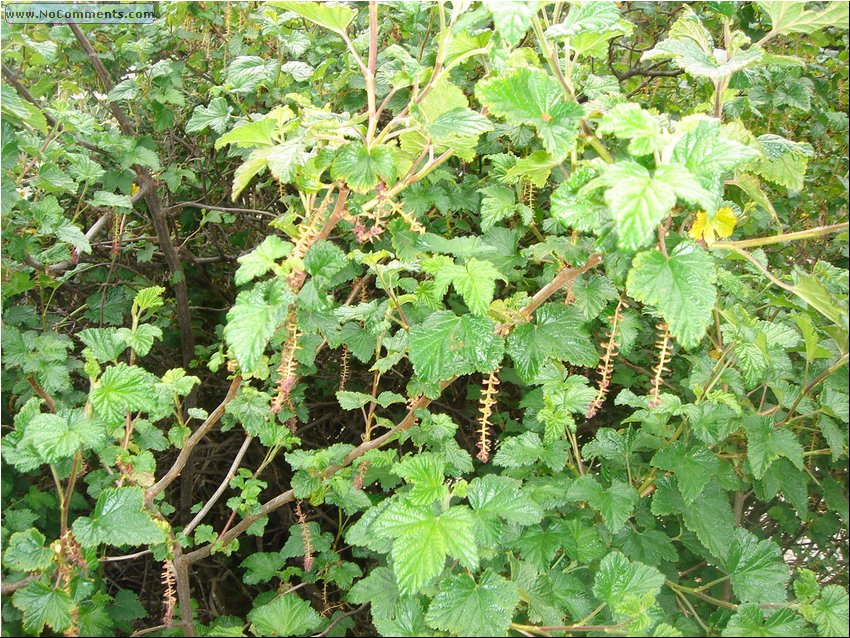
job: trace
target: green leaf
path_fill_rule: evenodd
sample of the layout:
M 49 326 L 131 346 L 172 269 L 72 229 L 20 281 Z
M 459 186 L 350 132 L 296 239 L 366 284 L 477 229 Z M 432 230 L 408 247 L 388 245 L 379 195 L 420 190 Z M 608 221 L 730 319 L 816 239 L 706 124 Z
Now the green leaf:
M 452 284 L 473 314 L 482 316 L 486 315 L 495 293 L 495 279 L 505 280 L 504 276 L 488 261 L 474 258 L 469 259 L 464 266 L 454 265 L 450 269 L 450 273 Z
M 493 460 L 494 465 L 501 467 L 516 468 L 533 465 L 539 461 L 545 452 L 545 448 L 539 435 L 534 432 L 525 432 L 520 435 L 506 438 L 501 441 L 497 452 Z
M 815 154 L 810 144 L 793 142 L 776 135 L 768 134 L 759 136 L 758 140 L 764 152 L 764 158 L 751 165 L 754 172 L 768 180 L 792 190 L 802 190 L 804 186 L 804 179 L 809 161 Z
M 785 457 L 799 469 L 803 469 L 803 456 L 804 450 L 797 437 L 790 428 L 781 427 L 775 428 L 771 419 L 756 416 L 752 416 L 744 420 L 744 427 L 747 433 L 747 457 L 754 477 L 760 479 L 764 477 L 766 471 L 775 460 L 781 457 Z
M 513 125 L 526 124 L 534 127 L 548 152 L 557 160 L 563 159 L 575 146 L 578 130 L 578 124 L 584 113 L 580 105 L 565 100 L 563 90 L 555 79 L 540 69 L 522 68 L 505 75 L 481 81 L 476 86 L 476 93 L 479 99 L 495 116 L 504 118 Z
M 536 186 L 540 188 L 544 187 L 550 175 L 552 168 L 557 165 L 550 154 L 541 150 L 524 157 L 517 159 L 515 163 L 505 172 L 504 181 L 508 183 L 515 184 L 519 183 L 525 178 Z
M 676 477 L 680 492 L 686 504 L 691 506 L 703 491 L 706 485 L 714 479 L 720 467 L 720 463 L 718 459 L 706 446 L 698 445 L 689 447 L 682 442 L 674 442 L 656 453 L 652 460 L 652 465 L 660 469 L 672 472 Z
M 627 290 L 629 295 L 639 301 L 656 307 L 668 325 L 672 334 L 683 347 L 690 349 L 696 347 L 702 339 L 712 321 L 712 313 L 717 295 L 715 286 L 716 274 L 713 260 L 704 250 L 690 240 L 678 244 L 667 256 L 656 250 L 639 253 L 635 258 L 627 279 Z
M 80 517 L 75 520 L 73 526 L 74 535 L 83 547 L 93 547 L 103 544 L 132 546 L 161 543 L 166 540 L 163 531 L 144 508 L 144 500 L 143 489 L 136 487 L 105 488 L 99 495 L 91 517 Z
M 672 59 L 676 65 L 685 70 L 688 74 L 701 77 L 707 77 L 716 82 L 731 75 L 736 71 L 760 61 L 764 53 L 760 47 L 753 46 L 746 49 L 741 48 L 739 38 L 737 47 L 732 49 L 732 54 L 725 50 L 715 48 L 710 34 L 702 24 L 701 19 L 688 7 L 678 20 L 671 27 L 668 38 L 656 44 L 655 48 L 644 53 L 640 60 L 664 58 Z
M 771 21 L 772 27 L 771 32 L 779 34 L 788 33 L 799 33 L 810 34 L 823 28 L 832 27 L 848 27 L 848 4 L 841 2 L 831 2 L 826 4 L 822 10 L 812 10 L 806 9 L 806 2 L 792 2 L 764 1 L 757 4 L 767 14 Z
M 552 358 L 582 367 L 593 367 L 598 360 L 598 354 L 591 340 L 580 309 L 553 303 L 547 303 L 540 307 L 535 314 L 535 322 L 531 324 L 522 324 L 516 327 L 509 336 L 507 342 L 507 350 L 514 362 L 515 368 L 521 379 L 527 383 L 536 378 L 547 359 Z
M 614 106 L 602 119 L 598 130 L 603 133 L 610 133 L 621 139 L 629 139 L 628 152 L 635 156 L 650 155 L 660 150 L 662 142 L 660 125 L 657 119 L 650 113 L 635 103 L 623 103 Z M 592 6 L 599 3 L 589 3 L 581 6 Z
M 374 523 L 372 530 L 377 536 L 394 539 L 392 548 L 393 568 L 401 594 L 417 594 L 428 582 L 442 571 L 447 556 L 459 559 L 468 569 L 476 569 L 478 562 L 477 548 L 474 537 L 472 512 L 464 506 L 454 506 L 437 516 L 430 507 L 416 507 L 398 499 L 385 509 Z
M 293 12 L 336 33 L 343 34 L 356 15 L 356 11 L 342 6 L 335 5 L 333 6 L 317 2 L 284 1 L 280 2 L 270 2 L 269 5 Z
M 344 180 L 353 191 L 361 193 L 366 193 L 377 185 L 379 178 L 387 182 L 396 178 L 395 160 L 389 148 L 384 146 L 376 146 L 370 150 L 363 144 L 359 142 L 352 142 L 340 148 L 331 168 L 331 176 L 335 179 Z
M 658 565 L 664 561 L 675 562 L 679 558 L 672 539 L 667 533 L 657 530 L 642 530 L 638 532 L 628 528 L 623 528 L 617 537 L 618 544 L 624 553 L 630 560 L 635 560 L 650 565 Z
M 417 506 L 430 506 L 436 501 L 445 499 L 449 492 L 448 488 L 445 484 L 445 464 L 442 459 L 430 453 L 422 452 L 414 456 L 407 458 L 392 467 L 391 472 L 402 478 L 413 486 L 404 499 Z
M 228 322 L 224 329 L 224 336 L 227 343 L 232 349 L 241 369 L 247 373 L 253 371 L 257 366 L 267 343 L 286 316 L 293 297 L 286 284 L 280 280 L 271 280 L 256 284 L 252 289 L 239 293 L 235 304 L 227 314 Z
M 134 298 L 134 302 L 140 312 L 158 309 L 164 305 L 163 295 L 165 292 L 165 288 L 158 286 L 153 286 L 142 289 L 138 292 Z
M 61 633 L 70 627 L 72 621 L 71 616 L 76 606 L 69 594 L 63 589 L 54 589 L 42 582 L 36 581 L 16 591 L 12 597 L 12 604 L 23 612 L 23 627 L 26 632 L 32 635 L 41 635 L 45 625 L 49 626 L 56 632 Z
M 743 604 L 738 606 L 736 613 L 732 616 L 722 633 L 723 636 L 738 637 L 770 637 L 801 636 L 806 634 L 806 625 L 802 618 L 790 609 L 781 609 L 772 613 L 768 610 L 761 610 L 757 604 Z
M 741 602 L 765 603 L 785 602 L 787 596 L 786 585 L 790 577 L 790 568 L 783 560 L 779 546 L 768 540 L 758 540 L 750 531 L 738 528 L 735 533 L 735 540 L 730 546 L 725 568 L 730 575 L 733 591 Z
M 149 353 L 154 343 L 154 339 L 162 339 L 163 334 L 160 327 L 150 324 L 140 324 L 135 329 L 121 328 L 117 329 L 115 335 L 116 338 L 134 351 L 138 355 L 144 357 Z
M 842 309 L 834 297 L 818 279 L 814 276 L 799 272 L 795 272 L 796 283 L 793 287 L 793 292 L 829 320 L 840 326 L 847 325 L 841 317 L 846 317 L 847 311 Z
M 494 331 L 496 326 L 489 319 L 470 315 L 459 317 L 450 311 L 439 311 L 429 315 L 423 323 L 411 327 L 409 341 L 409 356 L 418 377 L 424 382 L 436 382 L 450 379 L 456 376 L 476 372 L 487 373 L 493 371 L 502 361 L 504 345 L 503 341 Z
M 148 411 L 156 408 L 156 400 L 151 390 L 158 379 L 145 370 L 136 366 L 129 366 L 123 363 L 119 363 L 106 369 L 99 381 L 98 385 L 90 392 L 89 399 L 95 411 L 99 415 L 109 424 L 113 425 L 123 422 L 126 411 Z
M 338 391 L 336 396 L 340 406 L 343 410 L 353 410 L 361 408 L 372 400 L 371 395 L 359 392 L 347 391 Z
M 267 273 L 274 270 L 278 267 L 277 260 L 287 256 L 292 251 L 292 244 L 274 235 L 268 235 L 264 241 L 251 252 L 238 258 L 240 266 L 235 273 L 234 280 L 237 286 L 242 285 Z
M 735 525 L 734 515 L 730 506 L 727 492 L 723 490 L 715 483 L 710 483 L 704 490 L 697 505 L 687 506 L 670 477 L 661 477 L 656 482 L 656 490 L 653 496 L 652 513 L 657 516 L 669 514 L 681 514 L 687 528 L 694 532 L 699 540 L 714 557 L 725 558 L 734 537 Z
M 230 91 L 234 93 L 252 93 L 259 84 L 274 82 L 278 71 L 278 63 L 276 59 L 265 60 L 258 56 L 243 56 L 236 57 L 228 66 L 226 73 L 226 83 Z
M 575 297 L 575 305 L 581 309 L 586 320 L 590 321 L 597 318 L 610 301 L 618 299 L 619 295 L 616 289 L 607 277 L 595 274 L 587 274 L 580 277 L 573 282 L 572 291 Z
M 656 569 L 638 562 L 629 561 L 622 553 L 615 551 L 604 557 L 599 565 L 594 581 L 593 592 L 595 596 L 608 604 L 614 614 L 615 619 L 633 618 L 653 606 L 656 598 L 665 580 L 663 574 Z
M 238 148 L 251 148 L 272 146 L 274 142 L 273 136 L 276 126 L 275 120 L 269 117 L 261 120 L 245 123 L 232 129 L 227 133 L 218 138 L 215 143 L 216 151 L 226 145 L 230 144 L 234 145 Z
M 447 71 L 460 64 L 471 57 L 477 55 L 486 55 L 489 51 L 491 47 L 491 41 L 492 31 L 488 30 L 484 30 L 471 36 L 468 31 L 465 30 L 459 33 L 454 34 L 446 48 L 445 67 Z
M 31 528 L 25 531 L 12 534 L 8 541 L 8 545 L 3 556 L 4 567 L 10 570 L 25 572 L 34 572 L 46 570 L 53 563 L 54 553 L 50 548 L 45 547 L 46 538 L 35 528 Z
M 319 627 L 322 622 L 321 618 L 306 601 L 293 594 L 286 594 L 275 597 L 272 601 L 255 608 L 246 616 L 251 625 L 251 630 L 255 635 L 264 636 L 301 636 L 308 635 Z
M 545 32 L 546 36 L 555 39 L 573 38 L 578 35 L 589 33 L 603 34 L 619 23 L 620 19 L 620 13 L 615 2 L 600 1 L 571 4 L 569 12 L 563 22 L 549 27 Z
M 185 129 L 185 133 L 198 133 L 203 131 L 208 128 L 220 135 L 223 133 L 230 119 L 230 115 L 232 107 L 228 106 L 226 100 L 222 97 L 216 97 L 211 100 L 208 106 L 200 105 L 196 107 L 190 119 L 186 124 Z
M 585 475 L 576 480 L 569 488 L 567 492 L 567 498 L 571 501 L 584 501 L 601 514 L 611 532 L 615 532 L 622 528 L 631 516 L 635 506 L 640 498 L 637 491 L 627 483 L 614 479 L 609 489 L 604 489 L 593 476 Z
M 283 569 L 285 563 L 285 559 L 280 552 L 254 552 L 239 565 L 246 570 L 243 580 L 246 584 L 253 585 L 263 582 L 266 582 L 277 576 L 279 571 Z
M 92 198 L 87 202 L 93 206 L 109 209 L 117 208 L 126 211 L 131 210 L 133 205 L 130 197 L 128 196 L 101 190 L 96 192 Z
M 467 496 L 470 505 L 477 516 L 486 523 L 498 518 L 524 526 L 538 523 L 542 519 L 543 513 L 541 507 L 522 492 L 520 481 L 505 476 L 493 475 L 486 475 L 472 481 Z
M 430 626 L 458 636 L 505 636 L 513 618 L 513 612 L 519 601 L 519 592 L 516 584 L 503 578 L 492 571 L 488 570 L 479 576 L 477 582 L 468 574 L 459 574 L 442 581 L 438 592 L 431 602 L 426 615 L 426 621 Z
M 519 3 L 505 0 L 485 0 L 484 5 L 491 14 L 495 28 L 505 42 L 511 47 L 515 47 L 530 28 L 532 20 L 537 10 L 537 2 L 523 2 Z
M 19 97 L 13 88 L 7 84 L 3 83 L 0 89 L 2 96 L 0 96 L 0 110 L 4 116 L 13 122 L 25 124 L 34 128 L 46 136 L 48 131 L 48 126 L 46 118 L 39 108 Z
M 608 186 L 604 196 L 616 223 L 620 247 L 632 250 L 642 247 L 654 233 L 656 226 L 666 218 L 679 198 L 691 203 L 699 203 L 705 207 L 713 200 L 711 194 L 703 188 L 691 172 L 679 164 L 660 165 L 653 176 L 638 162 L 626 161 L 607 166 L 599 182 Z
M 476 136 L 493 130 L 493 124 L 484 116 L 469 108 L 459 107 L 441 114 L 427 127 L 432 140 L 438 141 L 455 136 Z
M 479 190 L 482 195 L 480 211 L 481 215 L 481 220 L 480 224 L 482 232 L 486 232 L 495 226 L 495 224 L 503 220 L 513 217 L 516 210 L 516 199 L 514 190 L 498 184 L 491 184 Z
M 40 413 L 34 416 L 26 426 L 22 443 L 33 445 L 44 463 L 55 463 L 63 459 L 71 458 L 79 449 L 98 448 L 106 443 L 106 433 L 102 423 L 86 416 L 82 409 L 60 410 L 55 414 Z
M 825 586 L 821 592 L 821 597 L 812 604 L 812 619 L 817 628 L 820 636 L 843 636 L 846 632 L 850 615 L 850 604 L 848 600 L 848 594 L 846 589 L 838 585 L 831 584 Z

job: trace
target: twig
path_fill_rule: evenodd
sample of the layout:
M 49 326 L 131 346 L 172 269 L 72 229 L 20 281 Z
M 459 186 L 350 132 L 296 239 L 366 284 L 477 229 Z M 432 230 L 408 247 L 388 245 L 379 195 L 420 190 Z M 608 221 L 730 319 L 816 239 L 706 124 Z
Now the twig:
M 189 524 L 184 528 L 183 533 L 188 536 L 212 508 L 227 488 L 230 481 L 236 474 L 236 472 L 248 448 L 253 440 L 253 436 L 247 436 L 236 456 L 230 468 L 218 488 L 203 507 Z
M 34 374 L 30 374 L 27 378 L 27 380 L 30 385 L 38 395 L 38 396 L 44 400 L 50 412 L 55 412 L 56 408 L 56 403 L 49 393 L 47 393 L 35 379 Z
M 222 416 L 227 405 L 236 396 L 242 381 L 242 377 L 237 375 L 232 381 L 227 393 L 223 400 L 198 428 L 185 442 L 177 458 L 171 467 L 161 479 L 146 491 L 145 496 L 146 502 L 150 502 L 179 476 L 194 448 L 200 441 L 218 421 Z
M 317 638 L 326 636 L 343 620 L 360 612 L 366 607 L 368 603 L 364 603 L 353 610 L 340 615 L 331 622 L 321 633 L 313 635 L 313 638 Z

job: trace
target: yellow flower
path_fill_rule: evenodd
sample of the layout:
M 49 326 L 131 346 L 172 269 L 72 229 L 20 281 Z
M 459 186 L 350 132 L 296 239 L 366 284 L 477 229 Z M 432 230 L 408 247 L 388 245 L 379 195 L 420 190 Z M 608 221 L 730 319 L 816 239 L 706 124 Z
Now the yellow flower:
M 695 239 L 704 239 L 706 243 L 710 245 L 715 241 L 717 237 L 724 238 L 731 236 L 737 221 L 737 217 L 730 207 L 723 207 L 718 210 L 712 219 L 705 212 L 701 211 L 697 213 L 696 218 L 689 232 L 690 236 Z

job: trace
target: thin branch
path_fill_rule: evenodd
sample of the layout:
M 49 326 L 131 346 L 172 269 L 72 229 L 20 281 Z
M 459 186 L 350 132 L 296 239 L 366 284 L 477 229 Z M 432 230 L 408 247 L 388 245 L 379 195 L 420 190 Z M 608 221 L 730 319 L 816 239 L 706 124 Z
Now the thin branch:
M 258 214 L 273 218 L 278 218 L 277 214 L 267 211 L 257 209 L 243 208 L 225 207 L 207 204 L 200 202 L 181 202 L 164 208 L 165 212 L 182 208 L 190 208 L 212 210 L 226 212 L 253 214 Z
M 36 380 L 34 374 L 30 374 L 27 378 L 28 383 L 42 400 L 44 400 L 50 412 L 55 412 L 56 408 L 56 403 L 50 394 L 46 392 Z
M 786 416 L 781 422 L 777 423 L 774 427 L 779 427 L 788 422 L 796 411 L 802 400 L 819 384 L 836 371 L 848 363 L 848 354 L 846 353 L 831 366 L 822 372 L 809 383 L 800 393 L 793 403 Z
M 150 502 L 179 476 L 194 448 L 200 441 L 219 420 L 223 414 L 228 403 L 235 398 L 242 381 L 242 377 L 237 375 L 232 381 L 227 393 L 223 400 L 207 418 L 185 442 L 177 458 L 171 467 L 161 479 L 146 491 L 145 496 L 146 502 Z
M 320 633 L 313 636 L 316 638 L 327 636 L 340 622 L 349 617 L 355 615 L 364 609 L 368 603 L 364 603 L 355 609 L 340 615 L 336 618 Z
M 602 255 L 598 253 L 594 253 L 588 259 L 584 266 L 577 268 L 565 268 L 548 284 L 542 288 L 534 295 L 532 299 L 520 312 L 520 314 L 530 318 L 534 311 L 558 290 L 572 280 L 599 264 L 603 259 Z M 503 323 L 498 326 L 496 331 L 500 333 L 512 325 L 508 323 Z
M 11 583 L 7 582 L 2 584 L 1 592 L 3 596 L 7 596 L 24 587 L 30 583 L 38 579 L 41 576 L 37 574 L 32 574 L 20 580 Z
M 734 241 L 722 242 L 716 242 L 710 245 L 710 249 L 727 249 L 732 250 L 736 248 L 742 249 L 758 247 L 773 244 L 813 238 L 823 236 L 829 234 L 850 230 L 850 221 L 836 224 L 771 236 L 765 237 Z
M 209 512 L 227 488 L 231 479 L 234 478 L 244 456 L 253 440 L 253 436 L 247 436 L 236 456 L 230 468 L 217 489 L 204 506 L 187 526 L 184 528 L 183 533 L 188 536 Z

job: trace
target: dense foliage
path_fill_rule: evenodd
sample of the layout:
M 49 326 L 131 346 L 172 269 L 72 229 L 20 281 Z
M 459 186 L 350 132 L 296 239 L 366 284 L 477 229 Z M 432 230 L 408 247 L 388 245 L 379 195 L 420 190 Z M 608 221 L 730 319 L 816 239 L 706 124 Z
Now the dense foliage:
M 848 625 L 848 116 L 848 3 L 441 2 L 164 3 L 153 25 L 2 25 L 2 416 L 3 635 L 227 635 L 540 636 L 597 633 L 632 635 L 847 635 Z

